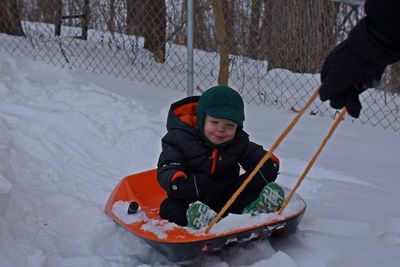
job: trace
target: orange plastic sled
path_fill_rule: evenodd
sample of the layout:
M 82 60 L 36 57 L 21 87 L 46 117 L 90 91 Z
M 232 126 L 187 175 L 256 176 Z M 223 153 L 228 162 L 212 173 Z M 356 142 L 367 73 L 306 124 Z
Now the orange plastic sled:
M 157 173 L 155 169 L 131 175 L 123 178 L 111 194 L 106 205 L 105 211 L 113 220 L 126 229 L 145 241 L 151 246 L 163 254 L 171 261 L 181 263 L 188 263 L 193 261 L 201 255 L 205 253 L 213 253 L 221 251 L 226 247 L 247 242 L 251 240 L 267 238 L 273 236 L 280 236 L 294 233 L 306 209 L 306 205 L 303 199 L 299 198 L 304 204 L 302 208 L 292 214 L 279 217 L 282 219 L 275 219 L 250 227 L 231 230 L 220 234 L 200 232 L 166 222 L 160 218 L 158 213 L 160 204 L 166 197 L 166 193 L 159 185 L 156 177 Z M 116 211 L 116 203 L 123 204 L 127 207 L 131 203 L 137 203 L 139 208 L 136 214 L 128 215 L 128 210 L 124 211 L 123 217 L 120 210 Z M 133 220 L 127 221 L 127 217 L 132 216 Z M 158 232 L 157 229 L 163 229 Z

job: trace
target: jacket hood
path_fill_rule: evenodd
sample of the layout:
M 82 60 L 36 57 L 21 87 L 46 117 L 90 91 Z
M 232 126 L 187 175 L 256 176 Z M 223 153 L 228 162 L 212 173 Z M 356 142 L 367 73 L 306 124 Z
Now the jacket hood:
M 204 136 L 203 132 L 198 126 L 198 114 L 196 111 L 197 106 L 198 108 L 200 96 L 190 96 L 178 101 L 173 103 L 170 108 L 168 115 L 167 124 L 167 130 L 178 129 L 189 132 L 198 137 L 203 139 L 210 147 L 214 148 L 218 148 L 229 144 L 233 142 L 240 136 L 247 135 L 242 129 L 241 127 L 238 127 L 234 139 L 228 142 L 222 144 L 216 145 L 211 142 Z
M 173 103 L 170 108 L 168 115 L 167 124 L 167 130 L 170 130 L 174 128 L 179 128 L 188 129 L 192 128 L 192 130 L 196 129 L 198 132 L 197 123 L 196 108 L 197 108 L 200 96 L 190 96 L 192 97 L 187 97 L 178 101 Z

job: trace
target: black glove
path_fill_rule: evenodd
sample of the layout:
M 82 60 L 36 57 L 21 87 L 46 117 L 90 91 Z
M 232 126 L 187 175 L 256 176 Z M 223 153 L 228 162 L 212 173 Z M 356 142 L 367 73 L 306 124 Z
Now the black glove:
M 277 177 L 279 170 L 279 162 L 277 162 L 273 160 L 271 158 L 267 160 L 260 169 L 261 173 L 265 179 L 269 182 L 275 181 Z
M 194 202 L 198 200 L 205 202 L 210 194 L 211 188 L 211 178 L 207 176 L 191 174 L 183 178 L 177 178 L 171 185 L 171 194 L 172 196 L 186 200 L 190 202 Z
M 376 87 L 379 83 L 386 66 L 377 64 L 359 57 L 344 41 L 331 51 L 325 60 L 321 72 L 321 77 L 322 85 L 319 92 L 320 98 L 323 101 L 330 100 L 331 107 L 338 109 L 346 107 L 349 114 L 354 118 L 358 118 L 362 107 L 359 99 L 359 95 L 368 88 Z

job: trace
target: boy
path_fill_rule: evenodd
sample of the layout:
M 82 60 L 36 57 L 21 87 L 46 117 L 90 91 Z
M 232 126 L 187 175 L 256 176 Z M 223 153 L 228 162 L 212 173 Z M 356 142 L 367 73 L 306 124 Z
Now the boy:
M 160 217 L 178 225 L 199 228 L 206 226 L 223 207 L 266 153 L 262 147 L 250 141 L 247 133 L 243 131 L 244 111 L 244 104 L 240 94 L 228 86 L 216 86 L 207 90 L 201 97 L 197 96 L 188 97 L 172 104 L 167 119 L 167 133 L 162 139 L 162 151 L 159 158 L 157 178 L 162 188 L 166 191 L 168 196 L 162 203 L 160 207 Z M 272 182 L 277 178 L 279 167 L 279 159 L 273 155 L 262 167 L 226 212 L 238 214 L 247 213 L 253 214 L 274 211 L 282 204 L 284 195 L 283 190 L 276 184 Z M 245 174 L 239 175 L 240 167 L 244 170 Z

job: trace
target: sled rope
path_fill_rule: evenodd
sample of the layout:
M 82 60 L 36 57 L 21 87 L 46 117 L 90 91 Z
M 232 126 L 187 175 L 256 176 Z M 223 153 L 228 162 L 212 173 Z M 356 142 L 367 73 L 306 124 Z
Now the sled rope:
M 292 198 L 295 192 L 298 188 L 313 165 L 324 147 L 341 121 L 343 120 L 347 112 L 346 108 L 343 108 L 329 130 L 322 142 L 317 151 L 307 165 L 305 169 L 295 185 L 291 191 L 289 195 L 285 200 L 280 208 L 277 213 L 280 215 L 284 210 Z
M 299 112 L 287 127 L 273 144 L 272 146 L 259 162 L 250 174 L 227 202 L 221 210 L 213 220 L 209 224 L 205 230 L 207 234 L 214 225 L 222 216 L 233 203 L 259 170 L 267 160 L 271 157 L 273 153 L 283 140 L 294 127 L 300 118 L 317 97 L 321 86 L 321 84 L 319 84 L 310 98 L 305 105 Z

